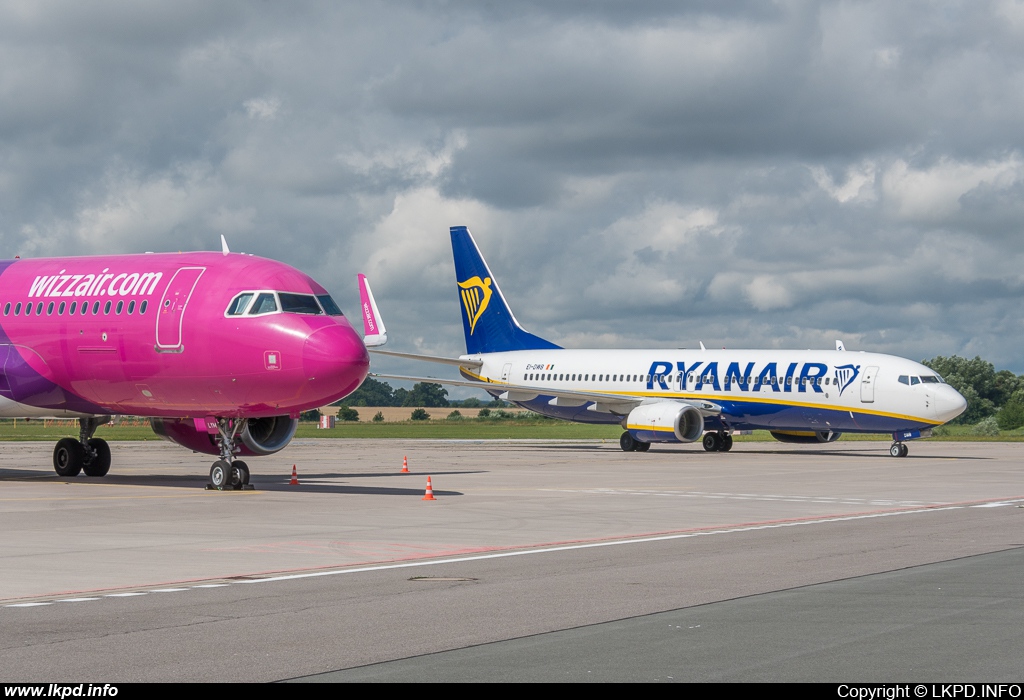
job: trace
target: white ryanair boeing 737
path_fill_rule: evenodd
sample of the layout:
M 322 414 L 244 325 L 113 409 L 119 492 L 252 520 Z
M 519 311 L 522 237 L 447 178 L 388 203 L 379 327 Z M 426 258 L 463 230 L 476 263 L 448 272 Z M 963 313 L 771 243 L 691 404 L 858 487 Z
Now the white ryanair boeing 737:
M 931 436 L 931 429 L 953 419 L 966 409 L 966 399 L 927 366 L 897 356 L 845 350 L 839 341 L 835 350 L 717 350 L 700 349 L 567 350 L 524 330 L 512 313 L 467 227 L 450 229 L 467 353 L 455 359 L 379 350 L 387 336 L 365 277 L 360 277 L 366 343 L 371 352 L 457 366 L 465 380 L 373 374 L 385 378 L 473 387 L 543 415 L 577 422 L 621 424 L 625 431 L 619 440 L 623 451 L 647 451 L 652 443 L 688 443 L 700 440 L 707 451 L 728 451 L 732 446 L 731 431 L 765 429 L 783 443 L 821 443 L 834 441 L 843 433 L 891 433 L 891 456 L 907 456 L 906 441 Z

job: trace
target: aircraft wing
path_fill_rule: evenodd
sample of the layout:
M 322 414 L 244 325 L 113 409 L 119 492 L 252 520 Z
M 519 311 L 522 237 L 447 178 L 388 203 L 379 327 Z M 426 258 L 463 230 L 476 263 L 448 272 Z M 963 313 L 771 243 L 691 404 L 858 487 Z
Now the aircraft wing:
M 588 403 L 594 403 L 596 411 L 624 415 L 643 403 L 651 403 L 651 398 L 617 394 L 610 394 L 588 391 L 578 391 L 539 387 L 497 382 L 487 382 L 475 380 L 460 380 L 405 376 L 371 373 L 374 378 L 433 383 L 446 385 L 471 387 L 490 392 L 500 391 L 499 398 L 513 402 L 523 402 L 535 399 L 539 396 L 551 396 L 553 405 L 566 406 L 582 406 Z M 719 415 L 722 410 L 720 406 L 707 401 L 667 398 L 663 400 L 692 405 L 706 415 Z
M 379 354 L 408 359 L 473 368 L 478 368 L 482 366 L 483 362 L 479 360 L 475 360 L 443 357 L 398 352 L 381 350 L 374 348 L 370 348 L 370 352 Z

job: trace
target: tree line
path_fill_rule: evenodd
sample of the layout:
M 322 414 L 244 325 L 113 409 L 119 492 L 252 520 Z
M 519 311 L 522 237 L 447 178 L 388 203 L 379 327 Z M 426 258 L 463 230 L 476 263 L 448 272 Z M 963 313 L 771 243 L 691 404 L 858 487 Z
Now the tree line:
M 448 391 L 438 384 L 423 382 L 415 384 L 411 390 L 400 388 L 394 389 L 386 382 L 368 377 L 357 390 L 334 405 L 343 405 L 351 407 L 417 407 L 440 408 L 450 407 L 477 408 L 481 407 L 498 408 L 507 407 L 507 403 L 499 400 L 483 401 L 477 398 L 470 398 L 462 400 L 448 400 Z

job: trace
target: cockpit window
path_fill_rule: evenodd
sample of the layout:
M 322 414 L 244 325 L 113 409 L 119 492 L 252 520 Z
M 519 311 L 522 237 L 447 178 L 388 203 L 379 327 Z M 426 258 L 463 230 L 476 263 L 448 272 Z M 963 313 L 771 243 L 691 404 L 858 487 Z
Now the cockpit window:
M 278 310 L 277 302 L 273 293 L 260 293 L 249 311 L 249 315 L 254 315 L 275 312 Z
M 921 382 L 920 378 L 916 376 L 913 376 L 909 379 L 911 379 L 911 385 L 917 385 L 921 383 Z
M 332 316 L 343 316 L 343 313 L 330 296 L 331 295 L 318 295 L 317 298 L 327 315 Z
M 939 378 L 935 376 L 923 375 L 920 378 L 923 383 L 940 383 Z
M 909 376 L 907 375 L 900 375 L 898 378 L 899 383 L 906 384 L 904 385 L 909 385 Z
M 238 295 L 233 299 L 226 312 L 227 316 L 235 316 L 244 314 L 246 308 L 255 294 L 251 292 L 245 292 Z
M 279 292 L 282 309 L 285 313 L 291 313 L 317 315 L 322 315 L 323 313 L 315 297 L 310 295 Z

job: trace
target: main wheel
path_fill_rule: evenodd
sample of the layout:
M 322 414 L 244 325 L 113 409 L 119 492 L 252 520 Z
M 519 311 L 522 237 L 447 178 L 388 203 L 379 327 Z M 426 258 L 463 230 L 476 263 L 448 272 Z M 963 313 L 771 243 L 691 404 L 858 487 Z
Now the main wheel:
M 717 434 L 718 433 L 708 432 L 704 436 L 702 443 L 705 450 L 709 452 L 717 451 L 721 449 L 721 443 Z
M 620 438 L 620 447 L 622 450 L 627 452 L 636 450 L 637 441 L 632 436 L 629 432 L 624 432 Z
M 905 444 L 901 444 L 900 457 L 906 457 L 909 453 L 909 447 Z
M 100 477 L 104 476 L 108 473 L 111 463 L 111 455 L 109 446 L 105 440 L 98 438 L 93 438 L 87 441 L 89 446 L 95 453 L 95 457 L 89 462 L 83 465 L 83 469 L 86 475 L 92 477 Z
M 647 442 L 636 441 L 636 445 L 635 450 L 641 452 L 645 452 L 649 451 L 651 447 L 651 443 Z
M 893 457 L 898 457 L 902 456 L 902 451 L 904 446 L 900 443 L 894 442 L 890 448 L 890 455 Z
M 241 490 L 249 483 L 250 473 L 247 464 L 241 460 L 237 460 L 232 463 L 232 474 L 231 485 L 236 490 Z
M 231 484 L 231 476 L 232 468 L 230 464 L 223 460 L 219 460 L 213 463 L 210 472 L 210 482 L 212 486 L 219 490 L 229 488 Z
M 63 438 L 56 443 L 53 455 L 53 466 L 58 476 L 67 477 L 77 476 L 82 470 L 86 455 L 84 448 L 79 441 L 73 438 Z
M 728 451 L 732 449 L 733 443 L 733 439 L 732 435 L 728 434 L 723 434 L 721 437 L 721 442 L 720 451 Z

